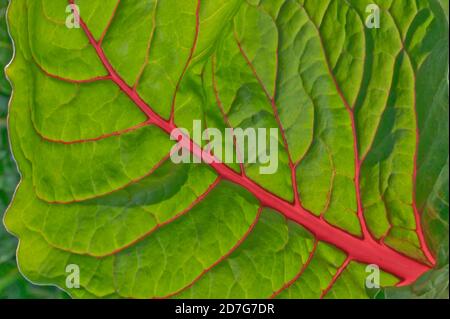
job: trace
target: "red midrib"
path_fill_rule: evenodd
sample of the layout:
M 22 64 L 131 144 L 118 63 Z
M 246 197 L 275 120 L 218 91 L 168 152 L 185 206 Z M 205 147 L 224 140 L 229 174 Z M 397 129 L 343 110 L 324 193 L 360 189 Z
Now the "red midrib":
M 331 225 L 324 220 L 315 216 L 304 208 L 300 203 L 290 203 L 278 197 L 260 186 L 248 178 L 237 173 L 224 164 L 219 162 L 207 152 L 203 152 L 200 146 L 196 144 L 191 140 L 187 140 L 181 145 L 198 157 L 202 157 L 207 161 L 212 161 L 210 165 L 218 174 L 221 178 L 234 183 L 246 189 L 260 201 L 262 206 L 276 210 L 289 219 L 304 227 L 314 234 L 317 240 L 329 243 L 347 253 L 349 261 L 354 261 L 369 264 L 376 264 L 382 269 L 396 276 L 402 280 L 400 285 L 407 285 L 416 281 L 422 274 L 431 269 L 428 265 L 423 264 L 367 237 L 363 239 L 355 237 L 345 231 Z M 101 46 L 95 39 L 84 21 L 80 18 L 80 24 L 104 66 L 107 70 L 112 80 L 148 117 L 150 122 L 157 126 L 170 135 L 174 130 L 178 129 L 176 125 L 162 118 L 156 113 L 151 108 L 138 94 L 134 89 L 127 85 L 114 69 L 107 58 Z M 68 0 L 73 5 L 74 0 Z

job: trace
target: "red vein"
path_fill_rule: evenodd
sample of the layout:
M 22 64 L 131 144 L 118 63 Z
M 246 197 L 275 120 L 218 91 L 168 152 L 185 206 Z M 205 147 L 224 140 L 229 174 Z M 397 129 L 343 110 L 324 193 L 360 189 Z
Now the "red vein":
M 103 76 L 99 76 L 88 79 L 77 80 L 63 77 L 53 74 L 45 70 L 41 65 L 36 62 L 35 61 L 35 65 L 47 76 L 51 78 L 59 80 L 64 82 L 76 84 L 80 84 L 91 83 L 101 81 L 111 80 L 111 78 L 109 75 Z
M 65 140 L 54 139 L 44 136 L 41 132 L 36 129 L 35 130 L 38 136 L 44 140 L 45 141 L 58 144 L 63 144 L 68 145 L 95 142 L 109 138 L 114 137 L 121 136 L 127 133 L 129 133 L 137 130 L 151 124 L 147 121 L 132 127 L 123 130 L 111 132 L 111 133 L 104 134 L 97 137 L 82 139 L 69 141 Z
M 302 155 L 300 157 L 294 164 L 296 168 L 300 166 L 301 163 L 305 160 L 307 156 L 310 152 L 313 146 L 314 142 L 314 138 L 316 135 L 316 124 L 314 120 L 313 119 L 312 126 L 312 130 L 313 134 L 306 149 Z M 314 104 L 314 100 L 310 93 L 306 90 L 304 82 L 303 76 L 300 72 L 299 74 L 299 78 L 300 80 L 305 93 L 308 97 L 312 105 L 312 109 L 314 114 L 313 118 L 317 112 L 316 108 Z
M 433 266 L 436 264 L 436 260 L 429 248 L 425 238 L 423 229 L 422 228 L 421 217 L 417 207 L 416 197 L 417 193 L 417 184 L 418 162 L 419 145 L 420 137 L 420 132 L 418 120 L 417 103 L 416 90 L 414 90 L 414 111 L 415 115 L 416 135 L 416 140 L 414 157 L 413 162 L 413 200 L 412 204 L 415 218 L 416 226 L 416 230 L 422 250 L 428 260 Z M 414 72 L 414 86 L 416 86 L 416 76 Z
M 332 174 L 330 183 L 330 187 L 327 193 L 327 197 L 325 206 L 323 210 L 321 211 L 320 215 L 321 219 L 325 219 L 325 215 L 326 213 L 329 209 L 331 204 L 333 192 L 334 183 L 336 178 L 336 170 L 334 166 L 333 167 Z
M 116 192 L 124 189 L 143 180 L 151 175 L 159 168 L 170 158 L 170 154 L 168 154 L 154 166 L 151 169 L 148 173 L 143 176 L 137 178 L 132 180 L 128 183 L 115 189 L 114 190 L 92 196 L 82 198 L 78 198 L 70 201 L 49 201 L 43 198 L 37 194 L 37 197 L 41 200 L 47 203 L 52 204 L 56 204 L 63 205 L 83 202 L 96 199 L 100 197 L 106 196 Z
M 318 244 L 318 243 L 317 239 L 314 243 L 314 244 L 313 248 L 308 257 L 307 261 L 301 266 L 300 270 L 293 279 L 288 282 L 281 288 L 270 296 L 269 299 L 272 299 L 279 295 L 279 294 L 293 285 L 303 274 L 306 270 L 310 264 L 313 258 L 316 251 Z
M 360 159 L 358 141 L 356 124 L 354 111 L 350 105 L 341 89 L 337 80 L 333 74 L 333 69 L 332 71 L 331 65 L 327 56 L 322 36 L 321 35 L 320 30 L 317 26 L 313 21 L 306 8 L 303 8 L 304 11 L 311 23 L 317 31 L 327 68 L 330 76 L 333 82 L 337 92 L 345 107 L 349 115 L 351 121 L 351 125 L 353 138 L 353 143 L 355 167 L 355 174 L 354 179 L 357 203 L 357 214 L 361 227 L 363 237 L 369 240 L 374 240 L 372 235 L 369 230 L 364 216 L 364 210 L 362 202 L 360 180 L 360 175 L 362 166 L 362 162 Z
M 348 104 L 346 101 L 346 107 L 349 113 L 352 125 L 352 133 L 354 137 L 354 141 L 353 148 L 354 146 L 355 168 L 355 178 L 354 176 L 356 194 L 358 210 L 358 218 L 360 222 L 362 230 L 363 236 L 366 238 L 374 239 L 373 238 L 368 228 L 364 215 L 364 210 L 362 202 L 360 181 L 361 179 L 360 175 L 361 173 L 362 163 L 359 156 L 359 150 L 357 138 L 357 132 L 353 109 L 347 108 Z M 333 77 L 333 78 L 337 86 L 337 80 Z M 340 92 L 341 97 L 343 98 L 342 92 Z
M 320 297 L 320 299 L 323 299 L 329 292 L 332 288 L 336 282 L 348 265 L 350 263 L 351 259 L 352 258 L 348 257 L 347 258 L 344 262 L 339 268 L 329 284 L 326 289 L 322 291 L 322 293 Z
M 280 131 L 281 131 L 283 142 L 289 157 L 290 155 L 287 139 L 279 116 L 278 109 L 275 102 L 275 98 L 271 96 L 262 80 L 258 74 L 253 64 L 250 60 L 242 46 L 238 38 L 236 33 L 234 33 L 235 39 L 241 54 L 250 68 L 257 81 L 258 81 L 271 105 Z M 292 162 L 292 160 L 290 157 L 290 162 Z
M 179 144 L 201 159 L 202 155 L 212 168 L 220 175 L 222 179 L 227 180 L 246 189 L 258 199 L 263 207 L 271 208 L 281 213 L 288 219 L 301 225 L 313 233 L 318 240 L 328 243 L 347 253 L 351 259 L 362 263 L 379 265 L 384 270 L 402 279 L 401 286 L 413 283 L 417 278 L 430 269 L 430 266 L 406 256 L 389 247 L 383 246 L 371 240 L 358 238 L 347 232 L 333 226 L 315 216 L 299 204 L 291 204 L 263 188 L 248 178 L 237 173 L 224 164 L 220 162 L 209 154 L 204 152 L 201 147 L 192 141 L 183 139 Z M 149 118 L 151 122 L 170 135 L 174 130 L 178 129 L 174 124 L 164 120 L 147 105 L 137 93 L 124 82 L 111 65 L 102 50 L 98 45 L 84 22 L 80 18 L 80 24 L 105 67 L 110 74 L 112 79 L 130 98 Z M 69 0 L 72 4 L 75 0 Z
M 393 223 L 390 220 L 389 215 L 390 215 L 385 202 L 384 198 L 382 198 L 382 202 L 389 220 L 389 228 L 386 232 L 379 240 L 380 243 L 384 244 L 385 239 L 389 234 L 393 226 L 392 227 Z M 361 155 L 360 163 L 361 167 L 366 160 L 375 142 L 376 138 L 377 137 L 373 136 L 372 140 L 365 153 Z M 383 115 L 386 111 L 388 102 L 390 94 L 393 89 L 393 84 L 394 86 L 393 80 L 394 74 L 391 79 L 391 82 L 382 113 Z M 377 124 L 375 131 L 375 136 L 377 132 L 378 131 L 381 124 L 381 119 Z M 356 100 L 355 103 L 351 108 L 352 110 L 356 110 L 355 109 Z M 396 61 L 401 53 L 401 50 L 396 57 L 395 59 Z M 362 83 L 361 86 L 362 88 Z
M 107 25 L 102 33 L 102 34 L 99 40 L 98 41 L 99 45 L 102 45 L 104 39 L 108 31 L 109 30 L 113 20 L 116 15 L 118 7 L 119 7 L 121 0 L 117 0 L 117 2 L 113 10 L 111 17 L 108 22 Z
M 160 297 L 156 297 L 153 299 L 166 299 L 174 296 L 190 288 L 202 278 L 210 271 L 219 264 L 229 257 L 234 251 L 241 246 L 243 242 L 247 239 L 254 229 L 259 220 L 262 213 L 262 207 L 260 207 L 257 214 L 255 219 L 241 239 L 224 255 L 222 256 L 215 262 L 210 266 L 202 271 L 194 280 L 187 285 L 180 289 L 174 292 L 164 296 Z
M 259 76 L 253 64 L 250 60 L 242 46 L 235 31 L 234 31 L 234 36 L 239 49 L 241 54 L 252 71 L 252 72 L 262 88 L 271 105 L 278 127 L 279 131 L 281 132 L 283 144 L 289 159 L 289 165 L 291 173 L 291 180 L 294 196 L 294 201 L 296 205 L 301 203 L 299 195 L 296 171 L 296 165 L 293 161 L 292 157 L 290 153 L 288 141 L 281 121 L 275 99 L 275 92 L 272 97 L 269 93 L 262 80 Z
M 181 83 L 188 69 L 194 55 L 196 47 L 198 42 L 200 23 L 200 14 L 201 0 L 198 0 L 196 12 L 196 22 L 194 40 L 193 44 L 190 51 L 188 59 L 180 77 L 177 83 L 174 94 L 171 108 L 170 119 L 170 123 L 174 123 L 176 99 Z
M 391 214 L 389 214 L 389 212 L 385 199 L 384 194 L 380 189 L 381 197 L 381 201 L 383 204 L 384 209 L 386 213 L 385 213 L 389 226 L 385 233 L 380 237 L 379 242 L 384 245 L 385 244 L 385 240 L 389 235 L 392 229 L 394 224 L 392 220 Z
M 152 43 L 154 36 L 156 28 L 156 15 L 157 11 L 158 3 L 159 0 L 155 0 L 155 4 L 153 17 L 152 22 L 152 30 L 147 44 L 145 60 L 144 63 L 140 69 L 134 85 L 132 90 L 136 91 L 145 69 L 149 62 Z
M 215 75 L 215 68 L 216 56 L 215 56 L 211 59 L 212 69 L 212 80 L 213 88 L 215 95 L 216 101 L 223 118 L 226 124 L 232 131 L 234 134 L 234 129 L 229 120 L 227 113 L 226 113 L 219 95 L 219 92 L 217 87 L 217 83 Z M 235 137 L 233 133 L 233 143 L 236 150 L 242 175 L 246 175 L 243 154 L 242 155 L 239 146 L 238 148 L 236 136 Z
M 415 70 L 413 70 L 414 90 L 413 89 L 414 99 L 414 104 L 413 106 L 415 118 L 415 132 L 416 138 L 415 149 L 413 159 L 413 177 L 412 175 L 413 191 L 412 204 L 416 225 L 416 231 L 419 241 L 420 245 L 425 256 L 428 260 L 433 266 L 436 264 L 436 260 L 429 248 L 425 238 L 423 229 L 422 228 L 421 217 L 417 207 L 416 197 L 417 193 L 417 183 L 418 163 L 418 159 L 420 139 L 420 131 L 418 118 L 417 103 L 417 76 Z M 392 19 L 399 33 L 401 39 L 402 49 L 412 65 L 412 60 L 408 51 L 406 48 L 401 32 L 396 20 L 392 16 L 388 9 L 388 12 Z

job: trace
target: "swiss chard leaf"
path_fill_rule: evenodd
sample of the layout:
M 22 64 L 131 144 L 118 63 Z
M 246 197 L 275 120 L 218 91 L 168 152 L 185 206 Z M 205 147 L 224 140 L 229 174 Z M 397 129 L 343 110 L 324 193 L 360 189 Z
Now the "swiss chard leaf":
M 254 0 L 244 1 L 158 0 L 134 1 L 102 0 L 12 0 L 8 18 L 17 54 L 7 71 L 14 88 L 10 112 L 10 136 L 22 179 L 4 222 L 20 240 L 18 259 L 23 273 L 34 282 L 60 285 L 75 297 L 129 297 L 140 298 L 189 297 L 298 298 L 341 297 L 364 298 L 377 293 L 366 285 L 368 263 L 381 267 L 380 286 L 408 285 L 439 263 L 434 258 L 440 252 L 448 254 L 448 246 L 442 246 L 449 226 L 436 221 L 448 219 L 448 76 L 448 23 L 439 1 L 377 1 L 380 11 L 380 28 L 366 28 L 368 0 Z M 192 129 L 194 120 L 201 120 L 205 126 L 220 128 L 279 128 L 278 169 L 274 175 L 261 175 L 258 164 L 173 164 L 168 157 L 173 144 L 168 135 L 176 128 Z M 66 288 L 66 265 L 79 265 L 81 288 Z M 74 22 L 81 16 L 79 28 L 67 26 L 67 7 L 70 2 Z M 190 143 L 184 146 L 197 156 L 205 152 L 200 144 Z

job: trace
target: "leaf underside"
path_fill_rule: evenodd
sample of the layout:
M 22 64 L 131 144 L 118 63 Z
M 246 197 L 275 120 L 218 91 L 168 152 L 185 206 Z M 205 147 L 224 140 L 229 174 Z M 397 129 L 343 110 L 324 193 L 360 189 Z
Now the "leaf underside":
M 178 298 L 368 298 L 377 292 L 365 287 L 366 267 L 372 257 L 360 258 L 370 246 L 376 256 L 393 264 L 382 264 L 381 285 L 388 288 L 402 282 L 411 283 L 427 270 L 448 260 L 448 245 L 441 246 L 448 231 L 448 147 L 448 21 L 438 1 L 376 0 L 381 9 L 381 29 L 365 28 L 366 7 L 375 1 L 363 0 L 209 0 L 147 0 L 143 1 L 77 0 L 81 17 L 81 28 L 66 28 L 66 0 L 11 0 L 8 15 L 10 30 L 15 46 L 15 57 L 7 72 L 14 89 L 10 107 L 9 130 L 14 154 L 23 177 L 5 219 L 8 229 L 19 238 L 18 260 L 22 273 L 34 282 L 65 287 L 67 264 L 80 265 L 81 288 L 68 290 L 73 297 Z M 183 127 L 191 131 L 193 120 L 201 120 L 205 128 L 279 128 L 279 168 L 274 175 L 260 175 L 258 164 L 235 165 L 173 164 L 168 157 L 174 142 L 169 139 L 168 128 Z M 325 226 L 337 235 L 331 239 L 322 234 Z M 410 263 L 418 270 L 413 274 L 402 271 Z M 347 244 L 339 236 L 352 239 Z

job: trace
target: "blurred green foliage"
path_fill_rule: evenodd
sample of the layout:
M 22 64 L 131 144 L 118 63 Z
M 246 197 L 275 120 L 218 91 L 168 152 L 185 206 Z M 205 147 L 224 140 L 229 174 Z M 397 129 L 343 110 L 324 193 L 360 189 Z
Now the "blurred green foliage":
M 10 91 L 10 85 L 4 75 L 4 68 L 10 60 L 12 55 L 12 45 L 7 30 L 5 15 L 8 3 L 8 0 L 0 0 L 0 66 L 1 70 L 0 79 L 0 209 L 1 217 L 9 203 L 19 178 L 14 161 L 12 159 L 10 151 L 6 123 L 7 110 Z M 53 287 L 43 287 L 34 285 L 30 283 L 22 276 L 17 268 L 15 257 L 17 242 L 16 238 L 7 233 L 2 223 L 0 223 L 0 299 L 37 298 L 61 298 L 65 296 L 63 292 Z
M 440 0 L 440 2 L 445 11 L 448 16 L 449 13 L 449 1 L 447 0 Z

